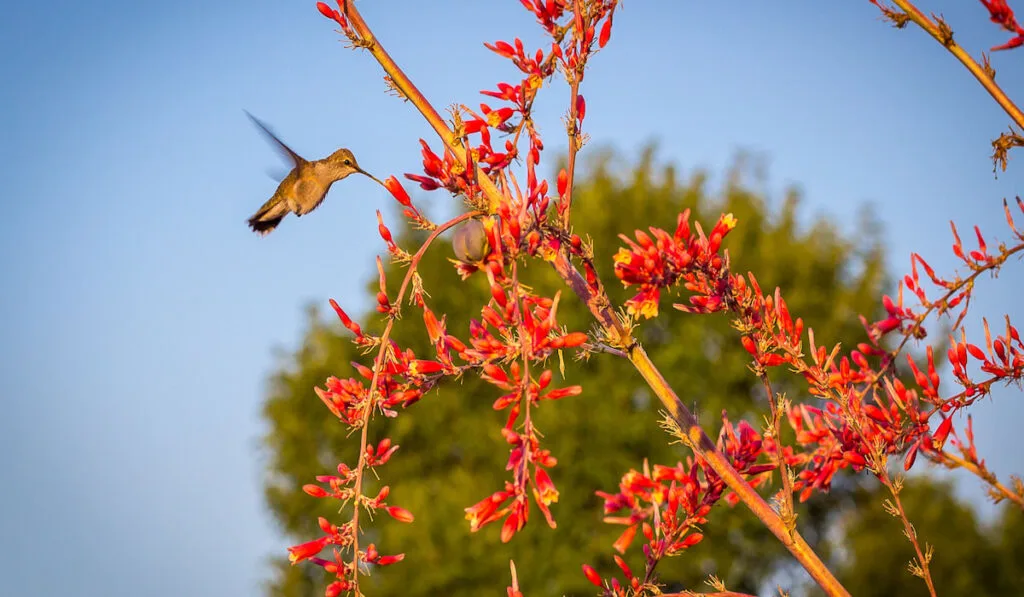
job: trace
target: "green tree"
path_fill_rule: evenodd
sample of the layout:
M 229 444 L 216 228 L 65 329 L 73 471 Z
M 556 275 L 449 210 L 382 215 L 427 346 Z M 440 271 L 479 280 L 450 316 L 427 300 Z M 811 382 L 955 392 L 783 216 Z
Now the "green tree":
M 371 577 L 367 589 L 376 594 L 431 595 L 499 594 L 508 581 L 508 560 L 514 558 L 528 593 L 582 595 L 594 593 L 580 571 L 582 562 L 611 570 L 611 544 L 622 529 L 603 524 L 597 489 L 614 490 L 622 473 L 644 462 L 673 464 L 688 454 L 657 427 L 659 405 L 627 361 L 599 354 L 587 361 L 565 364 L 566 384 L 581 383 L 584 394 L 540 407 L 533 416 L 560 464 L 551 472 L 561 494 L 553 509 L 559 528 L 550 530 L 534 508 L 528 528 L 507 545 L 500 544 L 497 525 L 471 536 L 462 510 L 503 486 L 507 448 L 499 432 L 505 415 L 493 412 L 494 389 L 472 377 L 441 388 L 393 420 L 374 419 L 369 437 L 388 436 L 403 447 L 382 471 L 394 502 L 412 510 L 417 518 L 411 526 L 385 521 L 365 527 L 383 553 L 406 552 L 406 561 Z M 749 160 L 739 159 L 719 192 L 709 191 L 707 173 L 696 171 L 683 181 L 674 166 L 657 164 L 650 148 L 632 169 L 622 172 L 623 159 L 608 151 L 595 154 L 574 194 L 574 230 L 595 240 L 596 259 L 614 301 L 621 305 L 630 295 L 612 278 L 612 256 L 621 244 L 615 235 L 653 226 L 674 230 L 677 214 L 688 207 L 694 219 L 709 227 L 722 212 L 732 212 L 741 223 L 727 241 L 735 271 L 754 271 L 763 288 L 783 287 L 792 312 L 800 314 L 821 338 L 851 345 L 864 337 L 855 314 L 878 315 L 879 296 L 888 283 L 877 224 L 866 214 L 857 230 L 845 232 L 824 217 L 801 223 L 799 192 L 789 191 L 777 205 L 769 201 Z M 284 530 L 297 541 L 316 536 L 316 516 L 336 517 L 336 504 L 309 498 L 299 489 L 316 475 L 333 470 L 339 461 L 353 462 L 357 445 L 319 403 L 312 390 L 330 375 L 351 376 L 349 362 L 359 357 L 339 324 L 324 322 L 312 308 L 303 345 L 274 373 L 263 412 L 270 429 L 265 439 L 271 473 L 266 487 L 267 502 Z M 724 408 L 732 419 L 746 418 L 758 426 L 767 407 L 761 386 L 747 369 L 748 359 L 726 317 L 692 317 L 675 311 L 641 326 L 640 336 L 651 356 L 686 401 L 698 403 L 705 428 L 716 432 Z M 698 590 L 708 574 L 717 574 L 734 590 L 753 592 L 789 556 L 750 513 L 722 505 L 713 514 L 701 546 L 658 567 L 663 576 Z M 448 315 L 448 330 L 463 335 L 489 294 L 479 275 L 462 284 L 448 261 L 451 247 L 438 243 L 419 266 L 435 313 Z M 290 568 L 280 559 L 269 590 L 276 596 L 319 595 L 324 573 L 312 566 Z M 819 543 L 830 507 L 844 491 L 841 483 L 833 494 L 802 505 L 800 522 L 810 542 Z M 562 291 L 559 320 L 571 330 L 589 330 L 590 315 L 570 292 Z M 394 332 L 399 343 L 427 355 L 427 341 L 411 307 Z M 562 286 L 552 271 L 532 262 L 525 280 L 540 294 L 551 295 Z M 774 386 L 796 400 L 807 400 L 796 380 L 779 377 Z M 424 235 L 406 230 L 400 236 L 403 247 L 416 247 Z M 368 313 L 364 327 L 379 328 L 378 320 Z M 402 274 L 389 265 L 389 279 L 394 283 Z M 636 553 L 627 560 L 639 566 Z M 670 311 L 670 298 L 661 307 Z
M 932 578 L 938 592 L 945 595 L 970 595 L 980 597 L 1019 594 L 1024 582 L 1024 518 L 1014 504 L 1006 504 L 990 524 L 983 524 L 969 505 L 957 499 L 951 481 L 916 475 L 906 480 L 899 497 L 924 549 L 925 542 L 935 548 L 930 567 Z M 871 478 L 864 486 L 851 494 L 852 504 L 838 517 L 833 542 L 839 545 L 833 566 L 840 580 L 853 596 L 928 596 L 928 590 L 924 581 L 908 572 L 908 565 L 914 557 L 914 549 L 903 534 L 902 522 L 885 512 L 882 504 L 889 493 Z M 813 595 L 824 595 L 816 586 L 809 591 Z

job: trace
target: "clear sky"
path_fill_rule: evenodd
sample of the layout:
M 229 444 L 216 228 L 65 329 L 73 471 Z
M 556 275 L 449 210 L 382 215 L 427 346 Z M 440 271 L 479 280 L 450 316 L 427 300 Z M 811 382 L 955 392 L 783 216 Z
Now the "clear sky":
M 249 595 L 266 576 L 265 558 L 286 548 L 262 506 L 259 403 L 276 347 L 294 348 L 300 337 L 304 304 L 334 297 L 358 312 L 378 241 L 373 209 L 390 201 L 371 181 L 352 179 L 337 187 L 314 217 L 287 220 L 270 238 L 256 238 L 243 222 L 274 190 L 265 170 L 281 163 L 243 115 L 244 108 L 267 120 L 299 153 L 318 158 L 341 146 L 352 147 L 363 166 L 381 177 L 418 170 L 420 137 L 436 141 L 410 107 L 385 94 L 379 69 L 368 56 L 347 50 L 311 0 L 246 0 L 151 2 L 49 0 L 11 3 L 0 26 L 3 210 L 0 226 L 0 393 L 4 414 L 0 416 L 0 592 L 11 595 Z M 827 213 L 848 222 L 866 201 L 878 206 L 897 272 L 907 270 L 909 251 L 921 251 L 942 272 L 952 267 L 948 221 L 982 225 L 990 239 L 1007 238 L 1000 201 L 1022 192 L 1024 152 L 1018 151 L 1007 173 L 992 177 L 989 144 L 1010 121 L 950 55 L 918 29 L 892 30 L 867 2 L 624 2 L 609 48 L 597 57 L 585 81 L 588 134 L 631 155 L 651 139 L 660 142 L 662 159 L 720 172 L 740 147 L 768 155 L 772 190 L 797 182 L 806 192 L 808 213 Z M 478 91 L 516 73 L 480 44 L 521 34 L 536 42 L 536 28 L 516 0 L 366 1 L 359 6 L 383 43 L 436 104 L 479 103 Z M 1018 441 L 1024 413 L 1018 390 L 1010 389 L 976 410 L 979 445 L 998 473 L 1024 472 Z M 921 8 L 946 15 L 959 41 L 974 53 L 1006 40 L 978 2 L 934 0 Z M 976 311 L 997 320 L 1008 310 L 1023 324 L 1021 264 L 1014 262 L 995 285 L 984 281 Z M 1011 94 L 1024 101 L 1023 49 L 994 55 L 998 79 Z M 541 101 L 549 147 L 563 146 L 558 121 L 566 93 L 561 83 Z M 967 481 L 962 493 L 979 501 L 977 482 Z

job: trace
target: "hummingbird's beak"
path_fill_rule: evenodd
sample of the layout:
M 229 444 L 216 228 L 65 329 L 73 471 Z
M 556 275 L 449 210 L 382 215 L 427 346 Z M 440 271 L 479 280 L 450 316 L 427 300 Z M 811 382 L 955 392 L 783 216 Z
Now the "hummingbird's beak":
M 386 189 L 387 189 L 383 182 L 364 170 L 360 169 L 357 169 L 357 173 L 358 172 L 370 178 Z

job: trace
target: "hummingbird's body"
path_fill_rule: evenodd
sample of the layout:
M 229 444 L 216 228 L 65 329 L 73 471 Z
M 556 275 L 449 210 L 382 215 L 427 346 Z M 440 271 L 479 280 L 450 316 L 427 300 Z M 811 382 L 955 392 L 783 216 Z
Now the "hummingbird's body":
M 274 229 L 288 213 L 294 213 L 298 218 L 316 209 L 323 201 L 332 184 L 356 172 L 366 175 L 381 184 L 378 180 L 359 167 L 351 151 L 347 149 L 339 149 L 324 159 L 311 161 L 305 160 L 277 138 L 262 122 L 249 114 L 251 119 L 295 166 L 282 181 L 273 195 L 248 221 L 250 228 L 261 236 L 266 235 Z

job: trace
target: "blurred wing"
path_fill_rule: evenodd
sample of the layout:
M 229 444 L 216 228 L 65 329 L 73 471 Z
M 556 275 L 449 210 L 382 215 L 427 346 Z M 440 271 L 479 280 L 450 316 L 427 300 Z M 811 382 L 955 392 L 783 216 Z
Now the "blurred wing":
M 264 135 L 279 151 L 286 159 L 292 162 L 295 167 L 307 161 L 292 150 L 285 144 L 262 122 L 246 110 L 245 112 L 250 119 Z
M 282 167 L 278 168 L 269 168 L 265 171 L 268 176 L 272 179 L 279 183 L 291 172 Z

